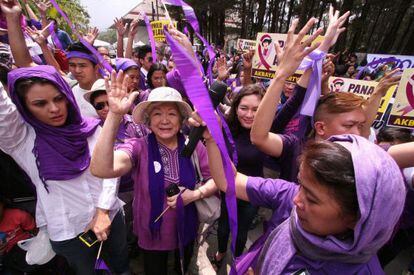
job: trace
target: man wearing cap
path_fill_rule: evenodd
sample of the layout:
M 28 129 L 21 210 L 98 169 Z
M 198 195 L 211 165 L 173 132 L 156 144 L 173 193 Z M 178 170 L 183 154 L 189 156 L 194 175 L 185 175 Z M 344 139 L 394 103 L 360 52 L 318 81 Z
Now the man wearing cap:
M 97 59 L 85 46 L 78 42 L 70 45 L 68 48 L 67 56 L 69 64 L 69 70 L 78 83 L 72 88 L 75 98 L 80 109 L 82 115 L 88 117 L 98 117 L 94 109 L 84 98 L 84 94 L 90 90 L 95 82 L 99 77 L 99 68 Z

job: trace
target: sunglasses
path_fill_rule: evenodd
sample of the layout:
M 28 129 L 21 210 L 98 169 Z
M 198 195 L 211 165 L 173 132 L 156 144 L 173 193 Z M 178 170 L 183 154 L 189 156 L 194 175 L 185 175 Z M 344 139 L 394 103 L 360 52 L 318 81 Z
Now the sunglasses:
M 147 60 L 149 62 L 153 62 L 153 57 L 148 57 Z
M 94 105 L 94 108 L 98 111 L 99 111 L 105 108 L 105 106 L 109 106 L 107 101 L 103 102 L 100 102 Z

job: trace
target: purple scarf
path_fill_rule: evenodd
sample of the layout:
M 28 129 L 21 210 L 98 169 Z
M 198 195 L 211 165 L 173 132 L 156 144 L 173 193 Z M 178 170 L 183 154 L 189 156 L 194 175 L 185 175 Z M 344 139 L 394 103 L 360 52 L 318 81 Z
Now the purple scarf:
M 21 68 L 13 70 L 8 74 L 9 89 L 12 101 L 16 106 L 23 119 L 34 128 L 36 135 L 33 151 L 39 171 L 40 178 L 46 186 L 45 181 L 50 180 L 67 180 L 76 178 L 81 174 L 89 167 L 90 159 L 90 155 L 87 138 L 93 135 L 100 121 L 94 119 L 87 119 L 82 117 L 70 87 L 64 79 L 59 74 L 54 67 L 45 65 L 27 68 Z M 68 102 L 68 117 L 65 125 L 60 127 L 55 127 L 47 125 L 39 121 L 25 108 L 23 103 L 19 99 L 15 89 L 15 85 L 18 80 L 31 78 L 33 77 L 42 78 L 51 81 L 62 94 L 64 94 Z
M 340 136 L 333 136 L 329 140 L 341 144 L 351 152 L 355 175 L 356 185 L 360 216 L 353 232 L 353 236 L 342 241 L 334 236 L 320 237 L 302 230 L 294 207 L 291 216 L 271 233 L 264 246 L 258 261 L 257 274 L 281 274 L 286 268 L 291 260 L 297 253 L 309 259 L 344 263 L 361 264 L 367 263 L 389 239 L 403 210 L 406 191 L 400 169 L 390 155 L 381 148 L 362 137 L 351 135 L 344 135 Z
M 148 135 L 148 163 L 149 191 L 151 199 L 151 212 L 149 224 L 153 238 L 158 236 L 162 222 L 162 217 L 154 224 L 154 220 L 162 213 L 165 199 L 165 189 L 164 170 L 159 149 L 158 143 L 154 134 L 152 133 Z M 196 238 L 198 224 L 197 213 L 194 202 L 184 207 L 177 202 L 177 220 L 178 234 L 180 243 L 179 245 L 183 247 Z M 194 190 L 196 182 L 196 177 L 195 170 L 192 164 L 191 159 L 179 156 L 179 169 L 180 185 L 188 189 Z M 180 152 L 184 145 L 185 139 L 182 134 L 178 134 L 178 152 Z M 161 165 L 161 170 L 156 173 L 154 165 L 155 160 Z

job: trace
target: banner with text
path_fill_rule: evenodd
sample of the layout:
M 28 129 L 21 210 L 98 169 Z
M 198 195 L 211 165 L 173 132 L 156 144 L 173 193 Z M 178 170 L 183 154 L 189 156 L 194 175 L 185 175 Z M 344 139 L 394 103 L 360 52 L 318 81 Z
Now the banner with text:
M 387 125 L 394 126 L 407 128 L 414 129 L 414 69 L 407 69 L 403 71 L 402 77 L 399 84 L 395 99 Z
M 168 20 L 161 20 L 157 21 L 153 21 L 150 23 L 151 25 L 154 36 L 154 38 L 156 42 L 165 42 L 164 27 L 164 26 L 168 26 L 170 23 L 170 21 Z M 176 28 L 177 26 L 177 22 L 173 22 L 174 27 Z
M 371 96 L 379 82 L 373 81 L 369 81 L 338 77 L 329 77 L 329 84 L 330 92 L 348 92 L 356 94 L 363 97 L 363 98 L 367 99 Z M 391 108 L 391 100 L 393 97 L 397 85 L 390 87 L 385 96 L 381 99 L 381 103 L 375 121 L 381 121 L 381 123 L 375 123 L 376 129 L 382 128 L 385 122 L 386 117 L 385 115 L 388 109 Z
M 255 53 L 253 59 L 252 76 L 259 78 L 272 79 L 274 76 L 277 69 L 277 61 L 276 48 L 275 43 L 279 43 L 279 45 L 283 48 L 287 38 L 287 34 L 274 33 L 258 33 L 256 41 L 257 45 L 255 49 Z M 315 39 L 314 43 L 320 42 L 323 40 L 323 36 L 320 36 Z M 303 40 L 304 40 L 309 36 L 305 36 Z

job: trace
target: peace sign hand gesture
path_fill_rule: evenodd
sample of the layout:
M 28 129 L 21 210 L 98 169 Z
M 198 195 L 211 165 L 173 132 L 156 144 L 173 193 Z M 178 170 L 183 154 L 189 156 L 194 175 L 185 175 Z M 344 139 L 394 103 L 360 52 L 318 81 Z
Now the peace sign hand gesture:
M 110 112 L 118 115 L 122 115 L 127 114 L 131 107 L 135 99 L 140 93 L 136 91 L 128 95 L 128 87 L 130 80 L 129 76 L 127 75 L 121 70 L 117 73 L 113 70 L 111 74 L 111 83 L 108 77 L 105 78 L 105 83 L 108 99 L 109 108 Z

